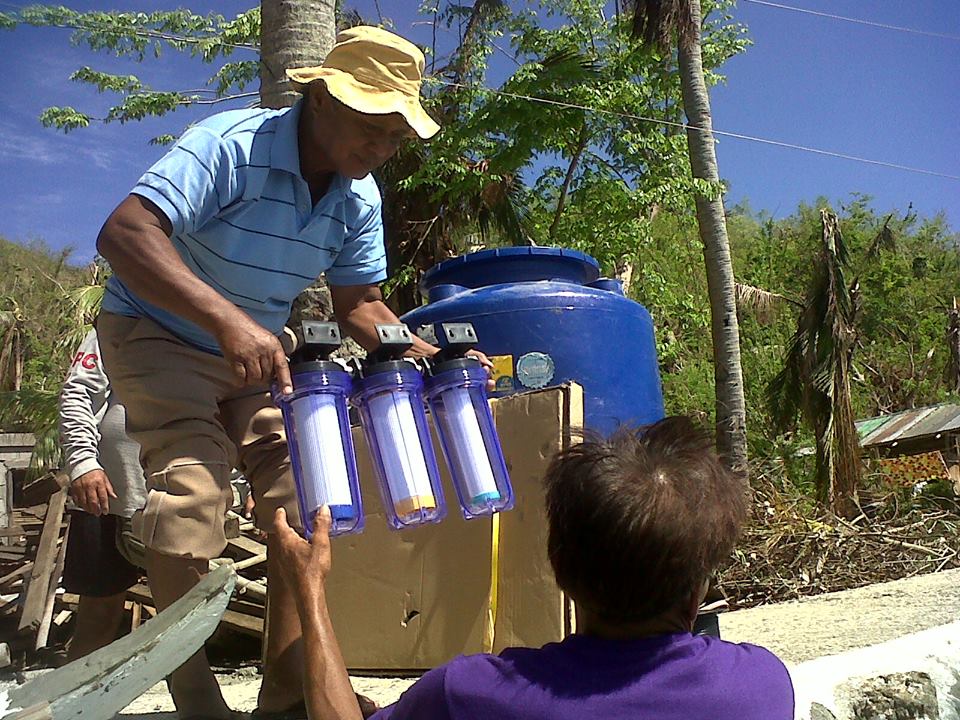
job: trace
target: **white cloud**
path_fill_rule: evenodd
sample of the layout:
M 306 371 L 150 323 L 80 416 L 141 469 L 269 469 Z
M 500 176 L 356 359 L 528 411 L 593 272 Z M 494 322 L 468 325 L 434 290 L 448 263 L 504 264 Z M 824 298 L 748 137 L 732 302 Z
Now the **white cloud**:
M 98 170 L 108 170 L 115 166 L 117 159 L 114 151 L 82 137 L 82 131 L 76 131 L 69 138 L 51 129 L 44 129 L 37 124 L 36 129 L 26 129 L 20 124 L 13 123 L 0 119 L 0 165 L 5 161 L 21 161 L 26 160 L 44 165 L 61 164 L 78 160 Z

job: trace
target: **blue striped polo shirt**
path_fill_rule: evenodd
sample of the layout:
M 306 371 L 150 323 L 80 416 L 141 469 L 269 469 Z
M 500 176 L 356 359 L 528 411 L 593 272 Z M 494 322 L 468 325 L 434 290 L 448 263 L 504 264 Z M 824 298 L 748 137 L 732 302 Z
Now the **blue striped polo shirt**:
M 301 104 L 282 110 L 236 110 L 214 115 L 189 129 L 169 152 L 142 176 L 131 193 L 150 199 L 167 217 L 173 228 L 171 241 L 185 263 L 196 275 L 270 331 L 279 334 L 288 319 L 293 299 L 323 273 L 331 285 L 362 285 L 379 283 L 387 276 L 379 189 L 371 176 L 356 181 L 336 174 L 326 194 L 313 206 L 309 188 L 300 171 L 297 130 Z M 134 317 L 147 317 L 187 343 L 206 351 L 220 354 L 215 339 L 197 325 L 141 299 L 114 274 L 108 281 L 102 307 L 107 312 Z

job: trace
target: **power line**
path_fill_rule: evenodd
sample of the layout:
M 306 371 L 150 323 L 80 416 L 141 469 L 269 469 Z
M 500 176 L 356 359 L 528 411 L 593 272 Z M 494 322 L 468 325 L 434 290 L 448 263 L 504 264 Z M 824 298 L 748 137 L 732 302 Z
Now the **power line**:
M 627 119 L 702 132 L 710 132 L 715 135 L 749 141 L 831 157 L 952 180 L 960 181 L 960 175 L 955 175 L 837 152 L 740 133 L 705 128 L 690 124 L 576 104 L 497 90 L 483 86 L 451 82 L 434 78 L 434 80 L 449 86 L 482 91 L 505 97 L 594 113 L 611 115 Z
M 744 2 L 779 9 L 791 11 L 825 18 L 858 24 L 879 28 L 956 41 L 960 41 L 960 35 L 946 34 L 866 20 L 806 9 L 765 0 L 741 0 Z

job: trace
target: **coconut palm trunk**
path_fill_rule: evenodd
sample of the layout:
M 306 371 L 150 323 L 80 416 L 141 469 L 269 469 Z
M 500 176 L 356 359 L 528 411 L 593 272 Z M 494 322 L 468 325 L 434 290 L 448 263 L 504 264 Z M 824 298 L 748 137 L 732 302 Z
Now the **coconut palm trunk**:
M 703 245 L 711 315 L 711 326 L 714 358 L 717 447 L 729 467 L 745 473 L 747 464 L 745 405 L 740 352 L 739 326 L 736 310 L 736 290 L 725 220 L 722 196 L 719 192 L 710 197 L 698 195 L 695 199 L 699 233 Z M 694 177 L 718 184 L 719 176 L 712 130 L 712 120 L 701 55 L 701 8 L 699 0 L 635 0 L 635 34 L 662 48 L 670 47 L 676 34 L 683 104 L 688 121 L 688 152 Z
M 336 32 L 336 0 L 268 0 L 261 3 L 261 106 L 267 108 L 290 107 L 300 96 L 288 86 L 284 72 L 288 68 L 320 65 L 333 44 Z

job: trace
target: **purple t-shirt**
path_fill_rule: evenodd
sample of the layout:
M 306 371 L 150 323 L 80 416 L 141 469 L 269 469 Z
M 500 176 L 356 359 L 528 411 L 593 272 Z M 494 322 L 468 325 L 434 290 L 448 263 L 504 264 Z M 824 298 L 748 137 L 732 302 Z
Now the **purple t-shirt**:
M 676 634 L 629 640 L 609 640 L 577 634 L 539 649 L 513 648 L 496 655 L 462 656 L 427 673 L 404 693 L 397 703 L 374 714 L 375 720 L 583 720 L 588 717 L 609 720 L 793 720 L 794 702 L 792 683 L 784 664 L 768 650 L 748 644 L 735 644 L 710 637 Z

